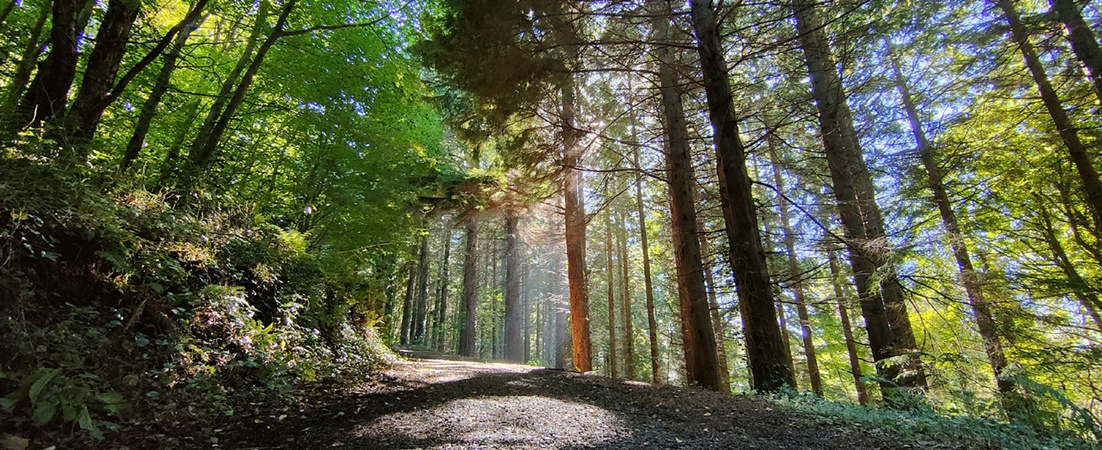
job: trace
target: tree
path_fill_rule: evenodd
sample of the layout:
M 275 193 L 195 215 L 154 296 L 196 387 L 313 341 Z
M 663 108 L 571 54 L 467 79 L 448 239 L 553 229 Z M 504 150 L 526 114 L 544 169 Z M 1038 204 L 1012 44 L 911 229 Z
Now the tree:
M 900 284 L 891 265 L 883 220 L 875 196 L 875 192 L 845 98 L 843 87 L 816 7 L 810 2 L 798 0 L 788 3 L 795 16 L 799 43 L 803 51 L 819 116 L 820 130 L 838 210 L 842 225 L 869 339 L 879 375 L 888 381 L 880 384 L 886 398 L 895 398 L 896 385 L 906 388 L 926 387 L 925 374 L 917 354 L 917 347 Z M 900 356 L 907 358 L 904 367 L 891 360 Z M 880 276 L 879 291 L 873 284 L 877 273 L 884 273 Z
M 511 210 L 506 213 L 506 245 L 505 249 L 506 267 L 504 318 L 504 356 L 507 361 L 524 362 L 524 354 L 523 323 L 520 286 L 521 282 L 520 271 L 520 253 L 517 234 L 519 220 L 517 212 Z
M 717 369 L 716 342 L 708 311 L 709 307 L 704 282 L 702 260 L 698 238 L 694 193 L 695 182 L 679 84 L 673 64 L 673 53 L 669 43 L 672 35 L 667 15 L 657 15 L 655 19 L 656 34 L 664 44 L 657 49 L 661 100 L 666 152 L 665 157 L 673 243 L 676 267 L 681 326 L 681 333 L 688 383 L 717 391 L 728 388 L 721 385 L 721 377 Z
M 719 25 L 709 0 L 692 0 L 690 4 L 693 25 L 702 67 L 715 148 L 719 189 L 730 250 L 729 257 L 736 281 L 748 356 L 755 389 L 773 391 L 794 383 L 790 367 L 788 366 L 763 250 L 749 176 L 746 170 L 744 148 L 740 138 L 734 110 L 727 66 L 720 41 Z

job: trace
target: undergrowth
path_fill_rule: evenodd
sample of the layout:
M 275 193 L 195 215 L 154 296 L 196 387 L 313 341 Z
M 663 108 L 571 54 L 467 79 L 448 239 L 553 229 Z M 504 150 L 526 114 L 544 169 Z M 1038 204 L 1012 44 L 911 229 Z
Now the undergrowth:
M 956 448 L 1020 450 L 1102 448 L 1090 430 L 1067 428 L 1045 428 L 1023 421 L 1006 421 L 995 418 L 945 415 L 925 406 L 906 409 L 869 407 L 846 402 L 830 401 L 809 392 L 786 390 L 773 397 L 775 402 L 789 411 L 813 416 L 822 423 L 855 425 L 873 435 L 885 437 L 897 442 L 914 442 L 921 448 Z
M 77 170 L 63 170 L 28 159 L 0 157 L 0 323 L 0 429 L 97 439 L 132 417 L 175 418 L 227 413 L 232 396 L 251 390 L 284 391 L 297 383 L 360 378 L 389 363 L 395 357 L 376 335 L 367 298 L 378 289 L 369 281 L 349 280 L 357 274 L 308 246 L 303 235 L 270 224 L 249 204 L 198 192 L 186 203 L 170 204 L 163 195 L 135 187 L 89 181 Z

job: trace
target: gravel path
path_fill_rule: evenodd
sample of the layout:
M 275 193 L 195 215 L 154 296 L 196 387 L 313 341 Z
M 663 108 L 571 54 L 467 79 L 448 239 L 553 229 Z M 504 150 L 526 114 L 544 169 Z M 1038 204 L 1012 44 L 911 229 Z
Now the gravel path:
M 843 449 L 908 448 L 899 442 L 889 442 L 850 427 L 824 424 L 772 409 L 767 401 L 755 398 L 726 396 L 707 391 L 645 384 L 516 365 L 484 363 L 426 358 L 399 363 L 375 381 L 343 392 L 310 399 L 292 407 L 270 412 L 259 409 L 252 414 L 246 413 L 211 439 L 211 445 L 224 448 L 259 449 L 342 449 L 592 448 Z

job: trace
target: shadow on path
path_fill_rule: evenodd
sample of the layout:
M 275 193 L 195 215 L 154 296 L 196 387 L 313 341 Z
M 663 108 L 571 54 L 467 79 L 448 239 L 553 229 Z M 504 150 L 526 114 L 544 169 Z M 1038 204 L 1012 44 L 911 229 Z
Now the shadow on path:
M 776 410 L 765 399 L 724 396 L 714 392 L 621 381 L 525 366 L 436 359 L 421 359 L 397 364 L 386 382 L 350 392 L 345 396 L 316 399 L 290 414 L 279 413 L 241 418 L 239 425 L 229 428 L 221 446 L 228 448 L 330 449 L 335 448 L 376 449 L 423 448 L 693 448 L 824 449 L 899 448 L 849 427 L 823 424 Z

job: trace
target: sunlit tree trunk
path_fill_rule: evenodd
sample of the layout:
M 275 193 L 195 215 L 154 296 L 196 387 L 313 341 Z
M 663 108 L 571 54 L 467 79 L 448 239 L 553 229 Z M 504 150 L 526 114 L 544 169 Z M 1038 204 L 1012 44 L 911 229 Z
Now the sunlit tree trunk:
M 50 3 L 47 2 L 39 7 L 39 14 L 30 32 L 26 37 L 27 39 L 19 60 L 8 84 L 8 90 L 1 110 L 4 115 L 13 113 L 25 91 L 33 73 L 39 56 L 44 46 L 42 35 L 45 24 L 50 17 L 51 8 Z M 8 6 L 14 6 L 17 0 L 13 0 Z
M 520 296 L 520 255 L 517 236 L 519 219 L 516 212 L 509 211 L 506 218 L 506 251 L 504 321 L 504 358 L 509 361 L 518 362 L 524 362 L 523 314 Z
M 586 219 L 584 205 L 584 188 L 583 175 L 580 166 L 583 149 L 577 144 L 578 132 L 575 128 L 575 88 L 573 75 L 566 75 L 560 88 L 562 100 L 562 132 L 564 147 L 564 173 L 565 218 L 568 278 L 570 295 L 570 319 L 574 370 L 583 373 L 592 370 L 589 320 L 588 315 L 588 285 L 585 270 L 586 259 L 585 238 Z
M 856 343 L 854 338 L 845 298 L 843 292 L 840 272 L 835 253 L 832 249 L 829 253 L 829 262 L 832 285 L 847 349 L 848 360 L 857 395 L 858 403 L 863 405 L 868 402 L 868 395 L 862 377 L 862 371 Z
M 656 384 L 660 382 L 660 360 L 658 348 L 657 326 L 655 312 L 654 297 L 649 244 L 645 208 L 642 191 L 643 183 L 643 178 L 640 174 L 636 179 L 635 186 L 636 213 L 638 222 L 641 248 L 648 328 L 648 335 L 650 355 L 651 381 Z M 633 162 L 635 167 L 640 170 L 640 150 L 636 116 L 634 107 L 630 112 L 632 139 L 635 144 L 633 150 Z
M 417 296 L 413 309 L 411 319 L 411 329 L 410 343 L 416 345 L 422 345 L 426 343 L 425 338 L 425 331 L 427 315 L 428 295 L 429 261 L 429 248 L 428 235 L 427 233 L 421 237 L 417 275 L 418 282 L 417 285 Z
M 921 161 L 927 173 L 929 187 L 948 237 L 961 277 L 961 282 L 966 292 L 984 346 L 988 361 L 996 378 L 996 383 L 1000 392 L 1007 394 L 1014 392 L 1014 382 L 999 377 L 1008 364 L 990 306 L 985 297 L 981 282 L 973 266 L 970 254 L 948 196 L 941 171 L 935 159 L 932 147 L 927 137 L 916 106 L 897 59 L 893 55 L 890 43 L 888 43 L 888 58 L 892 68 L 896 86 L 899 90 Z
M 729 257 L 737 289 L 749 364 L 752 371 L 754 388 L 763 391 L 772 391 L 794 383 L 792 372 L 788 365 L 767 268 L 749 176 L 746 169 L 744 147 L 738 131 L 726 62 L 720 40 L 717 18 L 709 0 L 690 0 L 693 28 L 696 36 L 709 112 L 713 130 L 719 188 L 726 230 L 730 248 Z
M 459 338 L 459 355 L 473 357 L 476 353 L 478 290 L 478 244 L 479 236 L 478 224 L 472 216 L 466 220 L 466 243 L 464 260 L 463 283 L 463 301 L 464 319 Z
M 873 355 L 879 375 L 888 381 L 880 384 L 886 399 L 896 399 L 897 388 L 926 388 L 925 373 L 918 355 L 917 344 L 910 324 L 902 287 L 897 278 L 888 255 L 890 249 L 871 177 L 854 128 L 851 115 L 845 100 L 844 91 L 817 8 L 807 0 L 795 0 L 789 3 L 796 17 L 796 27 L 810 77 L 812 94 L 818 110 L 821 135 L 841 221 Z M 892 358 L 905 356 L 902 366 Z M 873 286 L 879 277 L 879 286 Z
M 192 25 L 186 26 L 177 34 L 172 47 L 165 55 L 162 67 L 152 89 L 140 111 L 138 120 L 133 134 L 127 145 L 124 156 L 120 163 L 121 170 L 127 170 L 138 157 L 143 146 L 151 125 L 164 94 L 168 91 L 172 74 L 175 70 L 182 50 L 193 30 L 197 28 L 202 21 L 201 19 Z
M 1089 154 L 1076 129 L 1064 108 L 1057 93 L 1051 83 L 1042 63 L 1029 39 L 1030 35 L 1015 8 L 1013 0 L 992 0 L 1002 11 L 1009 25 L 1012 38 L 1019 48 L 1040 94 L 1041 99 L 1059 134 L 1083 184 L 1087 202 L 1090 207 L 1095 227 L 1102 227 L 1102 182 Z
M 1096 96 L 1102 105 L 1102 51 L 1096 38 L 1088 23 L 1084 20 L 1080 6 L 1076 4 L 1075 0 L 1049 0 L 1053 10 L 1064 25 L 1067 32 L 1067 38 L 1076 56 L 1086 69 Z
M 710 319 L 697 229 L 694 193 L 696 186 L 688 137 L 682 103 L 682 94 L 676 72 L 672 65 L 672 49 L 668 44 L 658 47 L 660 91 L 666 150 L 665 158 L 671 221 L 671 230 L 677 277 L 682 342 L 687 383 L 718 391 L 724 390 L 718 368 L 715 338 Z M 659 15 L 656 19 L 656 28 L 661 39 L 668 41 L 671 37 L 669 18 Z
M 624 341 L 624 368 L 625 378 L 629 380 L 635 379 L 633 330 L 631 306 L 629 261 L 627 247 L 627 233 L 626 214 L 618 214 L 620 220 L 619 235 L 619 250 L 618 257 L 621 269 L 621 285 L 622 289 L 621 296 L 621 316 Z
M 153 119 L 164 95 L 169 90 L 171 77 L 176 68 L 182 50 L 193 31 L 198 28 L 205 19 L 203 17 L 183 28 L 176 37 L 171 48 L 165 55 L 162 67 L 151 91 L 140 111 L 138 122 L 135 126 L 135 131 L 128 143 L 124 157 L 120 164 L 123 170 L 127 169 L 138 156 L 143 145 Z
M 192 146 L 190 157 L 192 165 L 196 168 L 206 167 L 210 162 L 237 109 L 243 102 L 246 94 L 269 51 L 276 42 L 284 36 L 284 30 L 289 16 L 294 9 L 298 0 L 287 0 L 283 5 L 276 21 L 252 57 L 239 81 L 233 89 L 233 93 L 225 103 L 224 109 L 217 111 L 212 106 L 212 113 L 216 113 L 216 118 L 210 126 L 209 133 L 201 133 Z M 246 53 L 242 55 L 242 62 L 249 54 L 247 46 Z M 208 130 L 206 121 L 203 130 Z M 262 1 L 261 6 L 266 5 L 267 1 Z
M 606 207 L 606 211 L 604 215 L 605 235 L 606 275 L 608 322 L 608 340 L 609 346 L 608 363 L 611 378 L 618 378 L 617 347 L 615 316 L 614 279 L 615 268 L 613 264 L 613 248 L 611 213 L 610 209 Z
M 1098 314 L 1102 307 L 1102 303 L 1097 294 L 1097 289 L 1090 285 L 1080 273 L 1057 237 L 1051 217 L 1043 199 L 1039 197 L 1036 198 L 1038 206 L 1037 211 L 1038 216 L 1042 221 L 1042 231 L 1044 239 L 1053 255 L 1054 264 L 1066 275 L 1074 295 L 1079 301 L 1094 322 L 1098 330 L 1102 333 L 1102 315 Z
M 796 305 L 801 328 L 803 346 L 812 390 L 818 395 L 823 396 L 821 375 L 818 364 L 803 285 L 803 274 L 799 268 L 797 255 L 795 249 L 795 235 L 792 229 L 787 199 L 783 196 L 786 192 L 784 180 L 781 172 L 779 160 L 776 150 L 776 138 L 772 124 L 766 124 L 767 139 L 767 147 L 772 168 L 774 185 L 778 192 L 783 195 L 778 200 L 779 212 L 786 254 L 789 281 L 788 286 L 792 290 Z

